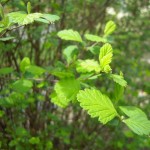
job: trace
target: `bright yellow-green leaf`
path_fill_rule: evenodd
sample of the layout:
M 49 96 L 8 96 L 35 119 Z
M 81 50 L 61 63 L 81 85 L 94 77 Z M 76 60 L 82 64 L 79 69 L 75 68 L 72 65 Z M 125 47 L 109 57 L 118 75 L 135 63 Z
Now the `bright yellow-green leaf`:
M 117 113 L 111 101 L 107 96 L 102 94 L 100 91 L 93 89 L 87 89 L 80 91 L 78 95 L 77 96 L 78 101 L 80 102 L 80 106 L 85 110 L 87 110 L 89 115 L 92 117 L 98 117 L 100 122 L 103 122 L 101 123 L 105 124 L 109 121 L 112 120 L 116 115 L 117 117 Z
M 111 74 L 110 77 L 111 78 L 115 81 L 114 82 L 118 83 L 120 85 L 125 87 L 126 85 L 127 87 L 127 82 L 125 81 L 123 76 L 115 74 Z
M 93 72 L 93 71 L 97 73 L 101 72 L 100 71 L 100 66 L 97 61 L 96 61 L 92 59 L 88 59 L 86 60 L 79 60 L 77 63 L 76 69 L 78 73 L 79 72 L 85 73 L 88 72 Z
M 61 39 L 74 41 L 81 42 L 82 42 L 82 39 L 79 33 L 78 32 L 71 29 L 67 30 L 65 30 L 59 31 L 57 35 L 59 35 L 57 36 L 61 38 Z
M 116 30 L 116 25 L 113 21 L 109 21 L 109 23 L 108 21 L 105 27 L 104 32 L 105 36 L 109 35 L 114 32 L 115 28 Z
M 107 73 L 111 71 L 111 69 L 109 65 L 111 62 L 113 54 L 113 52 L 112 48 L 110 44 L 107 43 L 103 45 L 100 49 L 100 51 L 99 58 L 101 71 L 106 72 Z

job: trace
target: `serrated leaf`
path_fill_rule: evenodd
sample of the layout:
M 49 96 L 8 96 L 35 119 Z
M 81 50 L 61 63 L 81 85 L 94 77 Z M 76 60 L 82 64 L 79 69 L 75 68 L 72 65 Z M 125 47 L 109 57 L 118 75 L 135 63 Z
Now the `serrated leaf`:
M 88 59 L 86 60 L 79 60 L 77 63 L 76 68 L 77 72 L 81 72 L 84 73 L 89 72 L 93 72 L 93 71 L 97 73 L 101 72 L 100 71 L 100 66 L 97 61 L 96 61 L 92 59 Z
M 78 47 L 75 45 L 71 45 L 67 47 L 66 47 L 63 52 L 63 56 L 64 55 L 66 59 L 68 64 L 72 61 L 74 57 L 77 53 L 77 51 Z
M 111 71 L 111 69 L 109 65 L 111 62 L 113 54 L 113 52 L 112 48 L 110 44 L 107 43 L 105 44 L 100 48 L 100 52 L 99 56 L 100 66 L 101 70 L 107 73 L 107 72 Z
M 146 114 L 140 109 L 134 106 L 119 106 L 119 107 L 121 110 L 122 111 L 129 117 L 133 117 L 138 116 L 147 118 Z
M 106 43 L 107 41 L 107 39 L 105 38 L 94 35 L 90 34 L 85 34 L 85 38 L 90 41 L 95 42 L 101 42 Z
M 26 68 L 30 66 L 30 59 L 27 57 L 23 58 L 23 59 L 20 64 L 20 70 L 23 72 L 25 72 Z
M 78 95 L 77 96 L 78 101 L 80 102 L 80 106 L 84 109 L 88 111 L 88 114 L 92 117 L 98 117 L 100 122 L 103 122 L 101 123 L 105 124 L 109 121 L 112 120 L 116 115 L 117 117 L 117 113 L 111 101 L 107 96 L 102 94 L 100 91 L 93 89 L 87 89 L 80 91 Z
M 115 28 L 116 30 L 116 25 L 113 21 L 109 21 L 109 23 L 108 21 L 105 27 L 104 32 L 105 36 L 109 35 L 114 32 Z
M 0 77 L 2 75 L 6 75 L 12 73 L 13 72 L 13 68 L 9 67 L 3 67 L 5 68 L 0 68 Z
M 11 12 L 13 13 L 9 13 L 8 16 L 13 23 L 18 23 L 20 25 L 25 25 L 33 23 L 36 19 L 40 18 L 42 15 L 41 13 L 37 13 L 27 14 L 24 12 Z
M 123 121 L 133 132 L 139 135 L 149 135 L 150 133 L 150 121 L 146 118 L 142 116 L 137 116 L 124 120 Z
M 33 84 L 30 80 L 23 79 L 19 79 L 21 80 L 18 80 L 12 84 L 12 87 L 15 91 L 23 93 L 27 92 L 32 88 Z
M 127 82 L 125 81 L 123 76 L 114 74 L 111 74 L 110 77 L 111 79 L 112 77 L 113 81 L 124 87 L 127 86 Z
M 57 36 L 61 38 L 61 39 L 74 41 L 81 42 L 82 42 L 82 39 L 79 33 L 78 32 L 71 29 L 67 30 L 65 30 L 59 31 L 57 35 L 59 35 Z

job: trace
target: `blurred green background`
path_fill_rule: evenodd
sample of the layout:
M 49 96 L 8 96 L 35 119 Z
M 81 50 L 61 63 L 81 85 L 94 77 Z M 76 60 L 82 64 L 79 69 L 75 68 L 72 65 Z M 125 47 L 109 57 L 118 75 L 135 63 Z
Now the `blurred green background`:
M 67 45 L 72 43 L 70 42 L 62 41 L 56 36 L 57 32 L 63 29 L 73 29 L 78 31 L 82 36 L 86 33 L 89 33 L 102 36 L 104 27 L 107 21 L 112 20 L 117 24 L 117 28 L 114 34 L 109 37 L 114 49 L 114 53 L 112 65 L 113 71 L 118 73 L 122 71 L 128 84 L 127 89 L 126 87 L 124 97 L 121 101 L 122 104 L 130 105 L 134 105 L 143 109 L 150 119 L 150 0 L 31 0 L 32 12 L 40 12 L 54 14 L 60 16 L 60 20 L 53 24 L 47 25 L 39 23 L 35 23 L 31 25 L 14 30 L 6 34 L 8 36 L 12 36 L 17 37 L 12 41 L 0 42 L 0 68 L 7 66 L 13 67 L 16 71 L 16 77 L 18 73 L 20 61 L 25 57 L 29 57 L 33 64 L 50 68 L 51 66 L 56 67 L 61 65 L 60 61 L 64 61 L 62 52 Z M 41 150 L 51 149 L 62 150 L 146 150 L 150 150 L 150 138 L 137 136 L 128 129 L 122 125 L 116 126 L 114 121 L 105 126 L 101 125 L 96 119 L 91 119 L 85 112 L 80 110 L 79 107 L 71 106 L 65 109 L 57 109 L 49 103 L 49 98 L 47 95 L 51 89 L 52 83 L 50 83 L 51 77 L 44 85 L 45 90 L 35 89 L 31 96 L 14 94 L 9 95 L 8 97 L 16 100 L 15 105 L 8 106 L 0 103 L 0 107 L 4 108 L 6 113 L 4 119 L 1 119 L 2 114 L 0 110 L 0 149 L 9 150 L 7 149 L 26 150 L 34 149 Z M 1 0 L 6 13 L 11 11 L 26 10 L 26 5 L 29 0 Z M 1 99 L 9 93 L 7 90 L 10 76 L 0 77 Z M 109 92 L 113 91 L 113 87 L 109 81 L 102 80 L 98 86 L 106 88 Z M 86 57 L 93 57 L 90 53 Z M 17 101 L 18 97 L 21 102 Z

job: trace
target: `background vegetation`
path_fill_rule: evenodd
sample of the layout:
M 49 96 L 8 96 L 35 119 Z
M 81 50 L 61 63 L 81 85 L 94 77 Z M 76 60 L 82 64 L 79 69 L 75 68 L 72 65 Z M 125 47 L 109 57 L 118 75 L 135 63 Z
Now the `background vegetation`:
M 122 124 L 117 126 L 115 122 L 111 122 L 104 126 L 95 119 L 91 119 L 87 113 L 74 104 L 64 109 L 58 107 L 51 103 L 50 93 L 53 91 L 53 87 L 58 79 L 50 74 L 45 74 L 37 73 L 34 76 L 30 75 L 30 78 L 34 80 L 32 91 L 28 91 L 27 93 L 13 92 L 12 87 L 12 83 L 22 76 L 19 66 L 21 60 L 25 57 L 29 57 L 32 64 L 43 67 L 50 71 L 56 68 L 60 71 L 64 66 L 62 62 L 66 63 L 62 52 L 68 45 L 72 45 L 75 43 L 61 40 L 57 37 L 57 32 L 63 29 L 73 29 L 78 31 L 82 36 L 86 33 L 91 33 L 97 35 L 102 35 L 106 21 L 113 20 L 117 25 L 117 29 L 114 34 L 109 37 L 114 49 L 114 55 L 112 65 L 113 72 L 123 72 L 128 85 L 125 90 L 124 95 L 121 100 L 121 104 L 132 105 L 142 108 L 150 118 L 150 50 L 149 46 L 150 40 L 150 31 L 149 27 L 150 23 L 150 0 L 59 0 L 32 0 L 32 11 L 37 12 L 55 14 L 60 16 L 60 20 L 54 23 L 49 25 L 36 22 L 30 25 L 11 30 L 2 36 L 12 36 L 16 38 L 8 41 L 0 41 L 0 68 L 7 67 L 12 67 L 16 72 L 6 75 L 0 71 L 0 148 L 5 150 L 9 149 L 26 150 L 32 149 L 43 150 L 55 149 L 62 150 L 106 150 L 110 149 L 115 150 L 119 149 L 130 150 L 146 150 L 150 149 L 150 138 L 143 136 L 138 136 Z M 26 11 L 27 0 L 0 0 L 6 12 L 22 10 Z M 103 88 L 104 93 L 107 90 L 111 94 L 113 90 L 113 84 L 104 78 L 95 83 L 92 81 L 91 85 L 94 83 L 99 88 Z M 85 55 L 83 50 L 81 57 L 92 58 L 93 56 L 90 52 Z M 93 51 L 96 55 L 96 50 Z

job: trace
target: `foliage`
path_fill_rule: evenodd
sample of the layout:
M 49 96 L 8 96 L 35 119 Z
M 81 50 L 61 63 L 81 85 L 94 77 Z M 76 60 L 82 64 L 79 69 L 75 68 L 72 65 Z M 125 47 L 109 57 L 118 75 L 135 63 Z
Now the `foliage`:
M 62 1 L 58 0 L 54 1 L 42 0 L 43 1 L 33 0 L 31 3 L 26 0 L 17 1 L 2 0 L 0 7 L 0 65 L 0 149 L 17 149 L 21 150 L 30 149 L 47 150 L 54 149 L 69 150 L 78 149 L 123 149 L 140 150 L 149 149 L 150 141 L 148 137 L 150 133 L 149 106 L 149 95 L 150 87 L 148 83 L 150 74 L 149 69 L 148 62 L 145 58 L 144 54 L 148 55 L 148 42 L 149 33 L 147 29 L 149 22 L 147 5 L 146 1 L 140 2 L 135 1 L 129 2 L 103 0 L 99 1 L 93 0 L 81 0 L 77 1 L 69 0 Z M 120 17 L 118 14 L 122 12 L 124 16 Z M 139 95 L 142 90 L 142 96 Z M 132 140 L 132 144 L 128 141 Z

